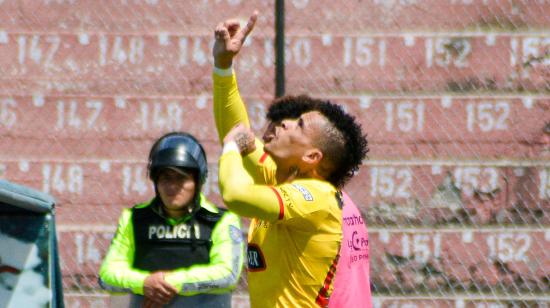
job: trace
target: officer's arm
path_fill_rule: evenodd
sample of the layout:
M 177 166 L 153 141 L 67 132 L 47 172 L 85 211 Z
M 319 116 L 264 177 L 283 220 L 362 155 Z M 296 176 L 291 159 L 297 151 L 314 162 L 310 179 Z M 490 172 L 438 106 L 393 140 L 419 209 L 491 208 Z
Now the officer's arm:
M 137 294 L 143 294 L 143 284 L 145 279 L 150 273 L 146 271 L 137 270 L 132 267 L 135 248 L 133 232 L 133 227 L 131 221 L 131 209 L 125 209 L 121 215 L 116 233 L 99 271 L 99 282 L 102 288 L 112 292 L 131 292 Z
M 244 250 L 244 246 L 241 229 L 240 220 L 234 213 L 226 212 L 211 232 L 212 246 L 210 252 L 210 260 L 208 264 L 193 265 L 187 268 L 180 269 L 166 273 L 165 280 L 176 288 L 179 294 L 186 295 L 191 295 L 199 293 L 224 293 L 234 288 L 238 281 L 242 269 Z
M 281 197 L 276 190 L 272 187 L 264 185 L 255 185 L 253 180 L 247 173 L 243 165 L 243 160 L 235 145 L 234 149 L 225 152 L 220 159 L 219 172 L 219 179 L 220 191 L 225 204 L 231 211 L 241 216 L 259 218 L 263 220 L 274 221 L 281 218 L 284 210 Z

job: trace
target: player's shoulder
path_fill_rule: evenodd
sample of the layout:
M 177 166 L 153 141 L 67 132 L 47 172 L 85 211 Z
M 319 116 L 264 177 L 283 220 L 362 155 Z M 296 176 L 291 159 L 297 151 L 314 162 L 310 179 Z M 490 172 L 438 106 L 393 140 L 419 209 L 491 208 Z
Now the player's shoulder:
M 289 188 L 296 191 L 303 195 L 306 201 L 313 201 L 314 197 L 320 198 L 324 198 L 328 196 L 335 196 L 336 190 L 333 185 L 325 181 L 314 179 L 297 179 L 285 185 Z
M 317 179 L 310 178 L 308 179 L 299 179 L 293 180 L 290 184 L 291 186 L 300 187 L 305 187 L 321 191 L 331 192 L 330 193 L 336 192 L 336 188 L 330 183 L 326 181 Z

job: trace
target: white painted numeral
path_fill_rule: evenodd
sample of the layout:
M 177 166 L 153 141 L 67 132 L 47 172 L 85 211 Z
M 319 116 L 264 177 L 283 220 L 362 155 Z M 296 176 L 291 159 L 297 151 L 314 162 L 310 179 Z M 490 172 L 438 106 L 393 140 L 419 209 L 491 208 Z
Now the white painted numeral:
M 20 35 L 17 39 L 18 45 L 18 60 L 19 64 L 24 65 L 30 60 L 36 64 L 42 64 L 46 67 L 49 67 L 53 65 L 53 60 L 58 50 L 61 43 L 60 37 L 56 35 L 50 35 L 43 38 L 38 35 L 33 35 L 28 37 L 24 35 Z
M 42 190 L 47 193 L 53 192 L 60 193 L 68 192 L 69 193 L 81 194 L 83 192 L 84 180 L 84 173 L 83 168 L 79 165 L 73 164 L 66 166 L 59 164 L 51 165 L 47 163 L 42 166 L 43 184 Z
M 385 66 L 386 50 L 386 44 L 385 40 L 377 40 L 371 37 L 358 37 L 360 38 L 345 37 L 343 43 L 344 56 L 343 61 L 345 67 L 352 65 L 368 66 L 375 62 L 381 67 Z
M 521 39 L 515 38 L 511 38 L 511 46 L 510 61 L 512 66 L 521 65 L 538 66 L 542 65 L 546 66 L 550 65 L 550 57 L 546 56 L 549 47 L 550 48 L 550 37 L 525 37 Z M 521 60 L 521 64 L 517 62 Z
M 415 104 L 411 102 L 406 102 L 396 103 L 388 102 L 385 103 L 386 119 L 386 131 L 393 131 L 396 126 L 401 132 L 410 132 L 414 130 L 420 133 L 423 129 L 424 121 L 424 110 L 425 108 L 424 103 L 420 102 Z
M 402 239 L 402 255 L 407 258 L 414 257 L 414 260 L 418 262 L 424 263 L 428 262 L 432 258 L 437 258 L 440 256 L 441 244 L 441 236 L 438 232 L 432 236 L 429 234 L 403 234 Z
M 253 101 L 248 104 L 248 108 L 249 116 L 251 127 L 255 130 L 261 130 L 266 124 L 266 120 L 265 118 L 266 112 L 264 103 L 261 101 Z
M 79 112 L 79 104 L 76 100 L 65 101 L 59 100 L 56 105 L 57 111 L 57 119 L 55 129 L 60 130 L 68 127 L 78 129 L 92 129 L 97 128 L 96 124 L 103 108 L 103 102 L 98 100 L 90 100 L 85 102 L 85 111 Z M 84 116 L 80 114 L 84 112 Z
M 462 191 L 465 195 L 470 197 L 473 196 L 474 192 L 490 193 L 496 191 L 498 188 L 498 169 L 491 167 L 482 168 L 480 167 L 457 167 L 453 172 L 455 186 Z
M 137 120 L 140 125 L 142 130 L 146 131 L 150 129 L 171 130 L 177 130 L 182 128 L 183 109 L 178 102 L 161 103 L 159 102 L 140 102 L 140 116 Z
M 136 193 L 140 195 L 144 195 L 148 191 L 148 187 L 146 177 L 146 172 L 143 167 L 139 166 L 131 166 L 127 165 L 122 168 L 123 183 L 122 184 L 123 186 L 122 191 L 125 196 L 130 196 Z
M 17 112 L 16 114 L 17 102 L 12 98 L 2 98 L 0 101 L 0 126 L 7 128 L 11 128 L 16 124 L 17 120 Z
M 116 36 L 112 38 L 102 35 L 99 41 L 99 64 L 103 66 L 113 62 L 120 65 L 127 64 L 138 64 L 142 63 L 144 56 L 145 43 L 143 38 L 135 36 L 130 37 Z
M 471 53 L 471 44 L 469 40 L 465 38 L 426 38 L 426 63 L 427 67 L 439 66 L 440 67 L 448 67 L 453 66 L 459 68 L 463 68 L 469 65 L 467 58 Z
M 491 235 L 487 237 L 487 242 L 489 249 L 489 260 L 497 259 L 503 262 L 518 261 L 527 262 L 528 258 L 527 253 L 531 245 L 532 239 L 530 235 L 526 233 L 503 233 L 499 234 Z
M 312 55 L 311 40 L 307 38 L 294 38 L 287 41 L 285 45 L 285 63 L 292 63 L 292 62 L 301 67 L 307 67 L 311 63 L 312 59 Z
M 543 200 L 545 200 L 550 199 L 550 173 L 548 169 L 544 169 L 539 172 L 539 198 Z
M 500 101 L 495 103 L 488 102 L 476 103 L 469 103 L 466 105 L 467 121 L 467 129 L 471 132 L 479 131 L 484 132 L 489 132 L 497 130 L 504 130 L 508 129 L 508 120 L 510 113 L 510 103 L 505 101 Z
M 387 198 L 391 197 L 400 198 L 409 198 L 411 195 L 410 191 L 412 183 L 412 174 L 411 170 L 407 168 L 401 169 L 390 167 L 372 167 L 370 171 L 371 179 L 371 196 L 376 197 L 382 197 Z

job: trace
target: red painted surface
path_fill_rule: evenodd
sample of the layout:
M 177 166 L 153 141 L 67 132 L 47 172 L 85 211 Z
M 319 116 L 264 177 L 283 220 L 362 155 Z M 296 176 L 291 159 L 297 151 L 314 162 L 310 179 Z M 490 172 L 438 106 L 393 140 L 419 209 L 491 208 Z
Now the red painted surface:
M 535 60 L 548 51 L 547 37 L 539 35 L 479 34 L 447 34 L 414 33 L 380 35 L 370 34 L 351 36 L 332 35 L 320 36 L 289 36 L 287 79 L 287 93 L 298 93 L 358 92 L 363 91 L 389 93 L 425 91 L 434 91 L 475 92 L 493 90 L 511 91 L 524 90 L 539 91 L 548 88 L 548 71 L 547 60 Z
M 67 29 L 75 29 L 85 31 L 106 32 L 155 32 L 164 31 L 192 33 L 198 32 L 205 33 L 212 32 L 216 24 L 228 18 L 238 17 L 245 18 L 256 9 L 262 12 L 263 27 L 258 31 L 269 31 L 273 23 L 272 13 L 274 5 L 270 2 L 260 1 L 224 0 L 209 0 L 197 2 L 176 2 L 164 0 L 124 0 L 95 2 L 76 0 L 58 0 L 37 2 L 32 0 L 12 1 L 8 0 L 0 4 L 0 15 L 5 29 L 23 29 L 27 31 L 37 30 L 44 31 L 67 31 Z
M 549 120 L 544 115 L 550 112 L 550 99 L 545 96 L 429 96 L 425 97 L 363 96 L 328 96 L 333 101 L 341 104 L 361 122 L 371 145 L 370 158 L 454 158 L 471 159 L 536 157 L 539 149 L 548 146 L 545 130 Z M 1 141 L 8 144 L 3 156 L 18 155 L 24 157 L 32 157 L 38 152 L 53 157 L 73 158 L 92 157 L 115 158 L 130 157 L 146 151 L 149 142 L 164 132 L 172 130 L 187 130 L 206 143 L 212 143 L 214 153 L 218 152 L 217 137 L 212 112 L 211 94 L 196 96 L 164 96 L 158 97 L 142 96 L 80 96 L 62 95 L 46 96 L 37 94 L 32 96 L 5 96 L 0 99 L 0 106 L 3 112 L 0 122 L 6 137 Z M 243 97 L 247 103 L 253 129 L 260 135 L 266 125 L 265 115 L 272 97 L 264 96 Z
M 306 33 L 327 32 L 332 33 L 336 30 L 345 32 L 372 31 L 387 32 L 396 31 L 437 29 L 441 31 L 484 29 L 492 28 L 499 29 L 549 26 L 550 20 L 546 14 L 550 9 L 550 2 L 544 1 L 526 2 L 528 1 L 504 2 L 497 0 L 474 1 L 464 0 L 452 0 L 442 1 L 434 0 L 376 1 L 353 1 L 344 3 L 331 1 L 298 0 L 287 2 L 287 27 L 292 32 Z
M 296 0 L 287 2 L 287 28 L 292 32 L 332 32 L 337 24 L 340 31 L 354 32 L 359 29 L 373 31 L 390 31 L 438 29 L 445 30 L 498 29 L 511 30 L 529 27 L 542 27 L 550 25 L 550 21 L 546 13 L 550 8 L 550 3 L 546 0 L 531 2 L 520 1 L 514 2 L 503 2 L 496 0 L 479 1 L 459 0 L 438 1 L 434 0 L 390 1 L 371 1 L 340 3 L 329 1 Z M 132 32 L 137 31 L 180 31 L 201 32 L 210 31 L 217 22 L 233 16 L 245 18 L 256 8 L 261 12 L 262 29 L 273 27 L 274 19 L 272 12 L 274 6 L 271 2 L 234 0 L 212 0 L 202 1 L 193 5 L 163 0 L 104 1 L 99 5 L 92 2 L 69 0 L 58 0 L 38 3 L 31 0 L 23 1 L 5 1 L 0 5 L 2 16 L 11 18 L 2 18 L 4 28 L 11 29 L 62 31 L 75 28 L 90 31 Z
M 544 282 L 550 270 L 547 264 L 539 260 L 548 257 L 546 249 L 548 238 L 543 231 L 501 230 L 479 230 L 469 229 L 453 231 L 423 230 L 387 232 L 370 230 L 371 260 L 371 278 L 377 291 L 390 290 L 397 293 L 422 294 L 427 290 L 450 289 L 459 290 L 477 288 L 482 291 L 497 287 L 511 291 L 535 289 L 546 292 L 548 287 Z
M 383 226 L 392 225 L 437 225 L 441 224 L 476 225 L 511 223 L 523 225 L 535 224 L 546 224 L 550 222 L 548 211 L 550 196 L 548 173 L 548 167 L 540 166 L 527 167 L 463 166 L 459 165 L 441 166 L 435 165 L 427 165 L 364 166 L 346 188 L 354 201 L 361 208 L 369 223 Z
M 466 92 L 486 90 L 522 90 L 541 91 L 548 87 L 548 60 L 543 58 L 548 49 L 547 37 L 539 34 L 453 34 L 422 33 L 416 34 L 363 35 L 289 36 L 286 57 L 287 93 L 313 93 L 371 91 L 387 93 L 410 91 L 455 91 Z M 186 95 L 210 92 L 211 57 L 210 52 L 212 35 L 170 35 L 166 37 L 150 34 L 63 34 L 14 33 L 8 32 L 0 46 L 0 67 L 9 81 L 0 87 L 0 93 L 22 95 L 29 92 L 87 94 L 113 94 Z M 248 93 L 273 94 L 274 54 L 273 35 L 252 37 L 246 56 L 236 62 L 237 72 L 242 76 L 241 83 Z

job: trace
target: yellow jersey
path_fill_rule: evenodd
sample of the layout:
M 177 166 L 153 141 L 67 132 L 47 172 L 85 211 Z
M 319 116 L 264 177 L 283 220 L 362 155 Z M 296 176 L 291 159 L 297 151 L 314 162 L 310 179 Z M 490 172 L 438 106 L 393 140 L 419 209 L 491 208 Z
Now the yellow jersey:
M 248 283 L 252 307 L 314 307 L 325 306 L 332 289 L 332 280 L 337 262 L 341 239 L 341 212 L 335 195 L 336 191 L 330 184 L 316 180 L 298 180 L 291 183 L 273 187 L 273 197 L 278 199 L 280 206 L 279 220 L 275 222 L 254 219 L 248 234 Z

